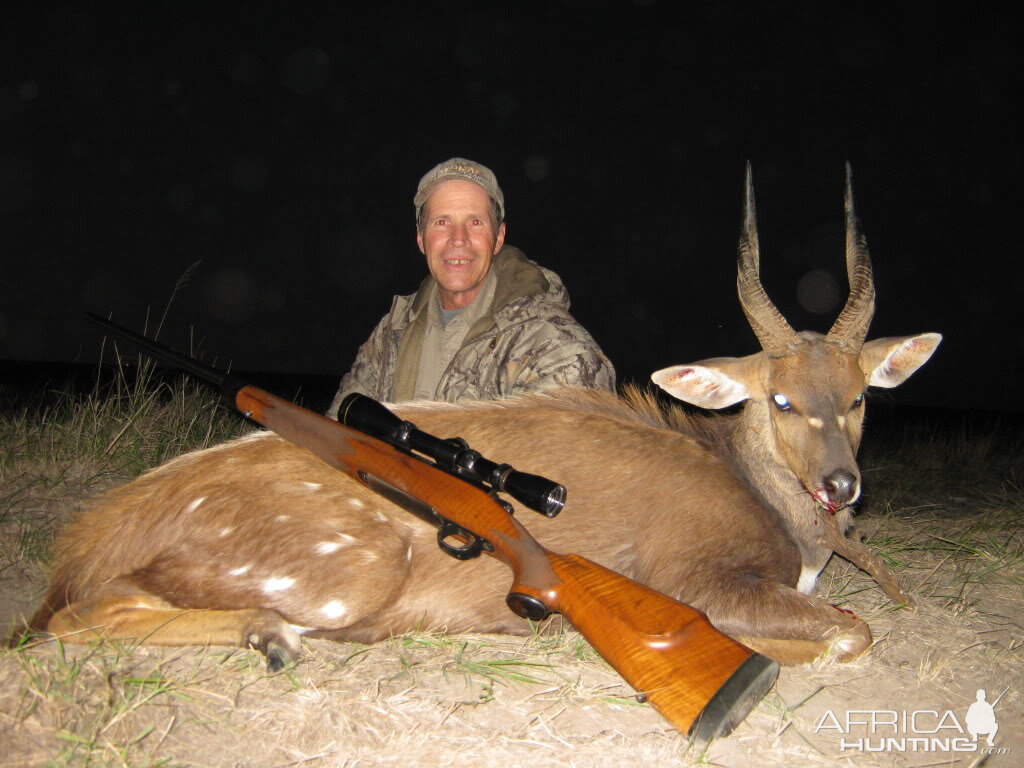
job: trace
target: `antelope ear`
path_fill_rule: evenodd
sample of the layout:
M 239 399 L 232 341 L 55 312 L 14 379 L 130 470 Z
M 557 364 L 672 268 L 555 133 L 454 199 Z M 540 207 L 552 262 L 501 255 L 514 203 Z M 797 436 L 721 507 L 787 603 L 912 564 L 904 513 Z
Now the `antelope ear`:
M 748 385 L 755 359 L 764 355 L 752 355 L 744 358 L 725 357 L 708 359 L 694 364 L 674 366 L 654 372 L 651 377 L 654 383 L 676 398 L 702 408 L 722 409 L 752 397 Z
M 888 388 L 895 387 L 902 383 L 930 358 L 943 338 L 939 333 L 925 333 L 912 336 L 892 337 L 876 339 L 865 343 L 860 354 L 860 364 L 868 379 L 868 385 Z

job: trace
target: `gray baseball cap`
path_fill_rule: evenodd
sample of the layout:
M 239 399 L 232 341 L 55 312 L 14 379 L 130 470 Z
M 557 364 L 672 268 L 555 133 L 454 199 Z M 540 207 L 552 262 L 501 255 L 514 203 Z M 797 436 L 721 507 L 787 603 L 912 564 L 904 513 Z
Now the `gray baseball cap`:
M 499 221 L 503 221 L 505 216 L 504 196 L 497 182 L 495 174 L 486 166 L 464 158 L 455 157 L 441 163 L 426 173 L 420 180 L 413 200 L 418 221 L 424 203 L 437 186 L 446 181 L 455 180 L 471 181 L 481 187 L 497 205 L 499 216 Z

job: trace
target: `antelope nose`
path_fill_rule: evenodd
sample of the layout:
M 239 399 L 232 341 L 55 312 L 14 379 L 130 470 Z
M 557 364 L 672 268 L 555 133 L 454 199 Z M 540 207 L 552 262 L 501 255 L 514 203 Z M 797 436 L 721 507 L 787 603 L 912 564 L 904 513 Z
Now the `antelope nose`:
M 847 504 L 853 499 L 856 493 L 858 481 L 856 476 L 851 471 L 840 469 L 833 472 L 825 478 L 824 487 L 830 501 L 837 507 Z

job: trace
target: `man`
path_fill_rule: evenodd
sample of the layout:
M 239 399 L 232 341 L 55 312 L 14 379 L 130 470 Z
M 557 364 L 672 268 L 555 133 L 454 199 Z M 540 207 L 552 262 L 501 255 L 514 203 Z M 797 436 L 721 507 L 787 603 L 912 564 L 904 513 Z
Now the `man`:
M 342 398 L 354 391 L 391 403 L 420 399 L 448 401 L 497 398 L 558 385 L 570 385 L 615 390 L 614 368 L 588 333 L 568 314 L 569 297 L 557 275 L 527 259 L 519 249 L 505 245 L 504 196 L 493 173 L 481 164 L 454 157 L 430 170 L 420 181 L 415 197 L 417 241 L 430 273 L 414 295 L 394 297 L 392 307 L 360 349 L 352 368 L 344 377 L 327 415 L 335 419 Z

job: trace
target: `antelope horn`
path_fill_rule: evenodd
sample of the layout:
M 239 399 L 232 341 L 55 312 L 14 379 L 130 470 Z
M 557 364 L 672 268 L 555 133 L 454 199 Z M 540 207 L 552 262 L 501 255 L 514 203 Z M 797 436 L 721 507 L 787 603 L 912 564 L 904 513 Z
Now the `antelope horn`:
M 846 304 L 826 337 L 826 341 L 840 346 L 854 353 L 858 353 L 863 345 L 874 310 L 875 296 L 870 259 L 865 239 L 861 231 L 860 224 L 854 209 L 852 186 L 852 172 L 849 162 L 846 166 L 845 212 L 846 226 L 846 260 L 850 293 Z
M 794 352 L 803 341 L 769 299 L 759 279 L 759 247 L 751 168 L 749 161 L 746 167 L 746 175 L 743 226 L 739 247 L 737 288 L 741 305 L 748 321 L 766 354 L 774 358 L 786 356 Z

